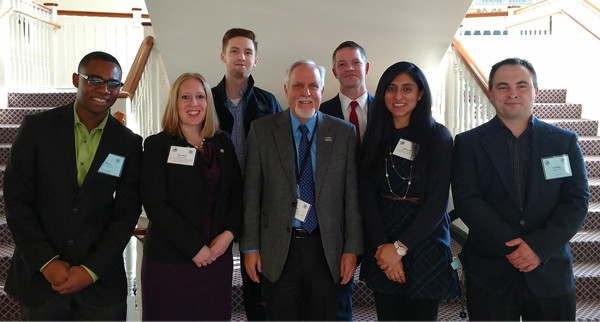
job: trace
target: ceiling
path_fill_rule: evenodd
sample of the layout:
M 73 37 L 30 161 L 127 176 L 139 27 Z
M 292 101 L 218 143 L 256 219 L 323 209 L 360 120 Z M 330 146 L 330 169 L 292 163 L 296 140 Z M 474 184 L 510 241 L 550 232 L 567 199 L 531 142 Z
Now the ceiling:
M 398 61 L 404 60 L 413 62 L 422 68 L 428 76 L 433 75 L 472 1 L 468 0 L 384 0 L 374 1 L 342 0 L 308 0 L 300 1 L 278 0 L 237 0 L 215 1 L 179 0 L 178 1 L 146 0 L 146 5 L 151 18 L 156 47 L 161 51 L 170 82 L 183 72 L 193 71 L 202 73 L 212 86 L 216 85 L 223 76 L 225 69 L 219 58 L 222 36 L 228 28 L 239 27 L 253 30 L 257 34 L 259 63 L 253 72 L 256 85 L 273 93 L 278 99 L 283 107 L 287 107 L 283 90 L 285 71 L 291 63 L 299 59 L 312 59 L 327 68 L 324 99 L 329 99 L 337 93 L 339 86 L 331 72 L 331 55 L 336 46 L 344 40 L 354 40 L 365 48 L 370 64 L 367 86 L 373 95 L 380 76 L 386 68 Z

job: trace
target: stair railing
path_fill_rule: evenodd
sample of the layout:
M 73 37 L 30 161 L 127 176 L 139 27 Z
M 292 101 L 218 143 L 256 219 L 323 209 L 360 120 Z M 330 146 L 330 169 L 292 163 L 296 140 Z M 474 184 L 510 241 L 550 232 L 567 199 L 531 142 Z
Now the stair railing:
M 441 87 L 438 91 L 443 97 L 438 104 L 444 104 L 443 113 L 446 127 L 455 135 L 459 133 L 473 128 L 486 122 L 495 116 L 495 111 L 488 98 L 487 79 L 478 67 L 471 57 L 458 40 L 454 39 L 452 44 L 446 54 L 442 63 L 442 69 L 445 69 L 445 81 L 441 82 Z
M 159 52 L 154 46 L 154 38 L 148 35 L 143 41 L 139 49 L 123 87 L 119 95 L 119 100 L 117 110 L 120 108 L 125 111 L 127 119 L 127 126 L 135 132 L 144 137 L 157 133 L 161 130 L 160 123 L 161 116 L 167 97 L 169 89 L 169 85 L 167 75 Z
M 0 64 L 4 70 L 3 75 L 0 75 L 0 86 L 10 85 L 11 87 L 22 86 L 48 87 L 53 85 L 54 79 L 54 44 L 53 39 L 56 32 L 62 26 L 56 23 L 53 11 L 43 6 L 30 2 L 13 0 L 7 2 L 8 8 L 0 8 L 0 30 L 3 47 L 7 49 L 0 52 Z

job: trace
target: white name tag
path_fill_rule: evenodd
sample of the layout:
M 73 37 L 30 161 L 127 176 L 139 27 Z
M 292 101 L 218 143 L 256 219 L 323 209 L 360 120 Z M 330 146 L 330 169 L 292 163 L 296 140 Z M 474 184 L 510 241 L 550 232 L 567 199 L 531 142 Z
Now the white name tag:
M 402 139 L 400 139 L 393 153 L 394 155 L 413 161 L 417 154 L 419 149 L 419 145 L 410 141 Z
M 296 209 L 295 218 L 302 222 L 304 222 L 308 213 L 310 209 L 311 205 L 298 198 L 297 201 L 297 205 Z
M 195 156 L 197 151 L 195 148 L 187 147 L 175 146 L 171 146 L 170 152 L 168 158 L 167 163 L 185 165 L 190 166 L 194 165 Z
M 541 159 L 545 178 L 547 180 L 572 176 L 572 173 L 569 160 L 568 155 L 564 154 L 563 155 L 548 157 Z
M 108 154 L 108 155 L 99 169 L 98 172 L 101 173 L 116 177 L 120 177 L 125 159 L 125 157 L 112 154 Z

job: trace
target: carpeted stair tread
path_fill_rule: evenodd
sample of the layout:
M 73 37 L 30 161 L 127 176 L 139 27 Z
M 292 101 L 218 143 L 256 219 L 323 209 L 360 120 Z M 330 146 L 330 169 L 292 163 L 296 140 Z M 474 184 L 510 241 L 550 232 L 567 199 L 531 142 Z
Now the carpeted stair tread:
M 585 220 L 581 229 L 584 230 L 600 230 L 600 201 L 590 201 L 588 209 L 588 214 Z
M 37 107 L 42 106 L 53 107 L 57 107 L 65 105 L 75 100 L 76 94 L 76 90 L 66 92 L 54 92 L 32 93 L 8 93 L 8 107 Z
M 598 136 L 579 136 L 578 144 L 579 144 L 581 148 L 584 155 L 600 155 L 600 137 Z
M 590 202 L 600 201 L 600 178 L 596 177 L 590 177 L 592 178 L 588 178 L 588 183 L 590 190 Z
M 5 280 L 7 275 L 13 253 L 15 248 L 14 244 L 10 243 L 0 243 L 0 279 Z
M 540 89 L 537 94 L 535 98 L 535 103 L 566 103 L 567 89 Z
M 540 119 L 576 119 L 581 117 L 582 111 L 582 104 L 558 103 L 536 103 L 533 107 L 533 115 Z
M 6 221 L 6 216 L 2 213 L 0 213 L 0 244 L 5 243 L 11 243 L 13 242 L 12 237 L 12 235 L 8 227 L 8 225 Z
M 13 299 L 6 294 L 4 290 L 5 281 L 2 279 L 0 279 L 0 320 L 5 321 L 17 321 L 21 320 L 20 308 L 18 302 Z
M 574 262 L 593 262 L 597 263 L 600 268 L 600 230 L 580 230 L 570 241 L 569 243 Z
M 585 165 L 587 172 L 588 178 L 596 178 L 600 177 L 600 156 L 594 155 L 592 156 L 588 156 L 584 155 L 584 159 Z
M 11 107 L 5 108 L 0 109 L 0 124 L 20 124 L 23 120 L 25 116 L 35 114 L 52 109 L 54 107 Z
M 13 142 L 18 132 L 19 124 L 3 124 L 5 125 L 0 125 L 0 144 L 9 144 Z
M 576 321 L 600 321 L 600 299 L 591 299 L 577 300 L 576 317 Z
M 598 134 L 598 120 L 580 119 L 542 119 L 542 121 L 546 122 L 565 129 L 572 131 L 576 133 L 580 136 L 594 136 Z

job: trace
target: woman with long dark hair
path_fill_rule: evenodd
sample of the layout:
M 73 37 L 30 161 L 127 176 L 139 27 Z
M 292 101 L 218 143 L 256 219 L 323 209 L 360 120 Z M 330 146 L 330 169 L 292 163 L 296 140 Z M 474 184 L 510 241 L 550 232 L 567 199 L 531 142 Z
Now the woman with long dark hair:
M 450 132 L 442 125 L 433 121 L 431 109 L 432 102 L 430 88 L 422 71 L 414 63 L 400 62 L 388 67 L 379 81 L 365 136 L 359 152 L 360 177 L 359 182 L 361 211 L 365 221 L 365 253 L 360 274 L 374 292 L 378 320 L 436 320 L 440 301 L 456 294 L 458 286 L 456 273 L 451 267 L 452 256 L 450 251 L 449 218 L 447 211 L 453 142 Z

